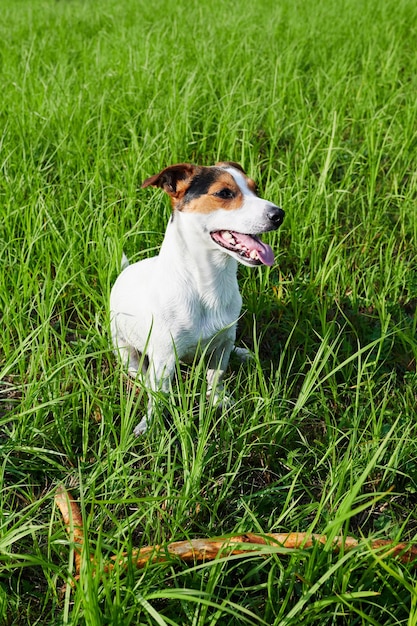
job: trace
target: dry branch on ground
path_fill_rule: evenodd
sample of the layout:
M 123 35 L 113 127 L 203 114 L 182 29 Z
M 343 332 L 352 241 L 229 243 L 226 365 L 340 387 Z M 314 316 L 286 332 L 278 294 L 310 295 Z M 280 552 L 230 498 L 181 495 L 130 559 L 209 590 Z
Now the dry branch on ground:
M 127 567 L 128 561 L 138 568 L 143 568 L 149 563 L 162 563 L 177 558 L 186 562 L 202 562 L 239 554 L 252 553 L 260 546 L 275 546 L 284 550 L 299 549 L 306 549 L 312 547 L 316 542 L 325 545 L 330 541 L 325 535 L 293 532 L 294 533 L 270 533 L 262 534 L 250 533 L 214 538 L 201 538 L 174 542 L 164 545 L 154 545 L 132 550 L 132 552 L 111 557 L 111 561 L 105 567 L 106 572 L 112 570 L 117 563 L 119 567 Z M 73 497 L 62 485 L 56 492 L 55 501 L 62 515 L 69 536 L 74 541 L 75 561 L 75 577 L 79 576 L 81 564 L 81 552 L 84 539 L 81 512 Z M 370 541 L 369 545 L 371 549 L 378 552 L 380 556 L 394 556 L 406 563 L 417 558 L 417 546 L 403 542 L 397 544 L 390 540 L 379 539 Z M 336 536 L 330 543 L 333 549 L 348 551 L 353 549 L 359 545 L 359 541 L 352 537 L 346 537 Z

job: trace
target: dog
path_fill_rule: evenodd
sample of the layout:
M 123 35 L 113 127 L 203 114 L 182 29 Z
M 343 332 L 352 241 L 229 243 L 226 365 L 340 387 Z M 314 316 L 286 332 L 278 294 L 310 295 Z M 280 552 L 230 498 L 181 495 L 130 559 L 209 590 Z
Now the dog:
M 111 333 L 114 347 L 131 376 L 136 377 L 138 373 L 145 377 L 151 391 L 168 392 L 177 361 L 192 362 L 198 350 L 205 352 L 208 359 L 207 370 L 207 395 L 212 396 L 213 402 L 220 402 L 223 396 L 222 379 L 233 350 L 244 356 L 244 349 L 235 348 L 236 328 L 242 305 L 237 279 L 238 262 L 250 267 L 262 265 L 271 266 L 274 261 L 274 252 L 256 235 L 277 229 L 283 221 L 284 211 L 274 204 L 258 196 L 255 182 L 249 178 L 239 164 L 232 162 L 220 162 L 212 166 L 199 166 L 187 163 L 173 165 L 146 179 L 141 187 L 161 187 L 170 196 L 173 210 L 158 255 L 127 266 L 117 278 L 110 295 Z M 136 436 L 145 432 L 151 421 L 154 402 L 150 393 L 147 413 L 133 431 Z

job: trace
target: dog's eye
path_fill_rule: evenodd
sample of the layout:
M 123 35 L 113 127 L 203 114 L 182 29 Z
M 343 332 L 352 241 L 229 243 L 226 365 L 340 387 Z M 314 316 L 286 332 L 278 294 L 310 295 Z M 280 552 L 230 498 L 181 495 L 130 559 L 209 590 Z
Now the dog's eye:
M 220 198 L 225 200 L 232 199 L 236 196 L 235 195 L 234 191 L 229 188 L 224 188 L 213 194 L 216 196 Z

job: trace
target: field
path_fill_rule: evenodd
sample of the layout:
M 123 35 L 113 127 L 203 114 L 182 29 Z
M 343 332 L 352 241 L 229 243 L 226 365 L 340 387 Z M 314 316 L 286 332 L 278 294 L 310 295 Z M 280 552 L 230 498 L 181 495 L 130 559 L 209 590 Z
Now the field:
M 1 352 L 0 356 L 0 623 L 7 625 L 275 625 L 416 625 L 417 621 L 416 567 L 372 546 L 373 539 L 417 542 L 417 331 L 417 6 L 413 0 L 255 0 L 198 2 L 194 0 L 2 0 L 0 15 L 0 273 Z M 124 251 L 134 261 L 157 253 L 170 212 L 168 200 L 160 190 L 140 190 L 141 181 L 169 164 L 185 161 L 209 165 L 219 160 L 236 160 L 257 180 L 262 195 L 286 209 L 282 229 L 265 237 L 277 254 L 273 268 L 238 269 L 245 313 L 239 323 L 239 339 L 256 354 L 250 366 L 232 362 L 225 380 L 237 403 L 221 414 L 205 400 L 203 362 L 179 369 L 176 386 L 146 435 L 136 439 L 131 432 L 144 410 L 147 390 L 131 388 L 110 347 L 108 299 Z M 299 532 L 326 534 L 328 542 L 289 550 L 272 543 L 251 553 L 186 564 L 174 558 L 136 570 L 131 560 L 106 570 L 110 557 L 144 546 L 235 533 Z M 62 483 L 73 493 L 82 513 L 84 538 L 80 575 L 73 580 L 76 551 L 53 498 Z M 355 536 L 359 544 L 351 551 L 333 549 L 334 536 Z

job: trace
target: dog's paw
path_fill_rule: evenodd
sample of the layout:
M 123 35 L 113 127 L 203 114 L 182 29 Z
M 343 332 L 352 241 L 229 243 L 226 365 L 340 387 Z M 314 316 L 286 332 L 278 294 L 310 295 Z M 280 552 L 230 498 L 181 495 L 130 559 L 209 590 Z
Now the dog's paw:
M 223 394 L 223 395 L 220 399 L 216 407 L 218 411 L 225 411 L 231 408 L 235 405 L 236 401 L 234 397 L 230 395 L 227 395 Z
M 148 427 L 148 422 L 146 417 L 144 416 L 136 427 L 134 428 L 133 433 L 136 437 L 143 435 L 146 431 Z
M 235 346 L 233 349 L 233 355 L 239 360 L 243 363 L 245 363 L 253 359 L 254 359 L 254 353 L 251 351 L 249 349 Z
M 223 389 L 221 388 L 219 389 L 215 389 L 207 392 L 207 398 L 216 409 L 221 411 L 226 410 L 230 408 L 235 404 L 235 400 L 233 396 L 225 394 Z

